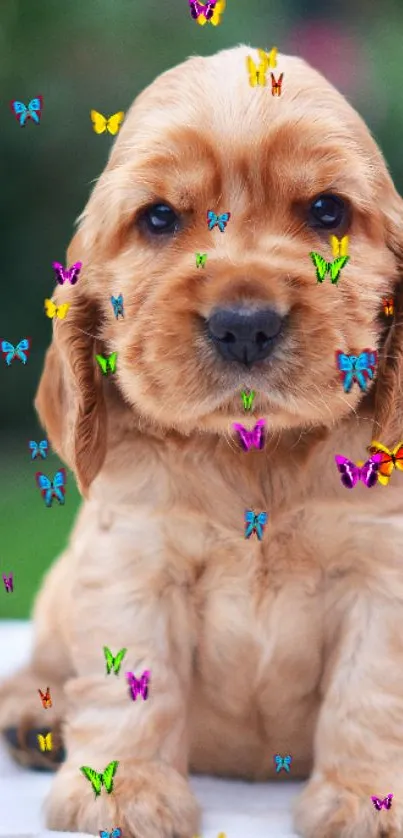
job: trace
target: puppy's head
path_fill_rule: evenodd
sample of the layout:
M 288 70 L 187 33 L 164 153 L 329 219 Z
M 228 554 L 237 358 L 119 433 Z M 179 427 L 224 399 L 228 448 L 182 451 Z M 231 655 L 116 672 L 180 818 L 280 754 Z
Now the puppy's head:
M 242 419 L 241 390 L 254 389 L 256 411 L 267 418 L 269 429 L 332 425 L 357 408 L 364 395 L 356 385 L 345 395 L 335 361 L 336 350 L 357 355 L 367 348 L 378 349 L 379 358 L 375 383 L 368 386 L 374 405 L 375 436 L 387 444 L 395 443 L 403 401 L 403 294 L 399 274 L 403 256 L 403 204 L 395 190 L 382 157 L 365 124 L 345 100 L 324 78 L 299 59 L 279 55 L 275 74 L 284 73 L 281 97 L 271 95 L 271 85 L 250 87 L 246 65 L 247 55 L 258 61 L 255 51 L 241 46 L 209 58 L 194 58 L 158 78 L 136 101 L 127 115 L 107 166 L 91 196 L 68 254 L 68 264 L 78 259 L 84 263 L 78 285 L 58 287 L 55 300 L 72 304 L 65 321 L 56 321 L 36 405 L 55 448 L 75 470 L 83 492 L 101 467 L 106 447 L 104 390 L 110 379 L 103 379 L 94 359 L 95 351 L 119 352 L 113 384 L 137 415 L 163 430 L 227 432 L 231 422 Z M 350 260 L 334 286 L 328 278 L 318 285 L 309 252 L 316 251 L 332 262 L 329 235 L 348 236 Z M 224 232 L 207 225 L 207 211 L 232 213 Z M 395 318 L 391 325 L 382 318 L 382 297 L 395 295 Z M 125 319 L 115 319 L 109 297 L 123 293 Z M 196 252 L 207 253 L 205 267 L 196 267 Z

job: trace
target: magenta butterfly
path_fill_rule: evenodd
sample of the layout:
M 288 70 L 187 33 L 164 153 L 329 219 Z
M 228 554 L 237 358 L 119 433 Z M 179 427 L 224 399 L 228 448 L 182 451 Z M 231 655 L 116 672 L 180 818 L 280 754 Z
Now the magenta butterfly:
M 371 796 L 371 799 L 376 809 L 379 811 L 383 808 L 390 809 L 392 804 L 392 800 L 394 795 L 392 793 L 387 795 L 383 800 L 375 796 Z
M 2 576 L 6 592 L 13 592 L 14 588 L 13 587 L 13 573 L 11 573 L 8 577 L 4 574 L 2 574 Z
M 382 456 L 374 453 L 365 463 L 359 462 L 357 464 L 342 456 L 338 455 L 335 456 L 336 464 L 341 476 L 341 481 L 346 488 L 352 489 L 360 479 L 369 489 L 377 483 L 379 466 Z
M 145 670 L 142 675 L 140 679 L 137 679 L 132 672 L 126 672 L 125 674 L 131 690 L 132 698 L 135 701 L 138 695 L 142 696 L 145 701 L 148 696 L 148 682 L 151 675 L 151 671 Z
M 56 276 L 56 280 L 61 285 L 68 281 L 73 285 L 77 283 L 82 265 L 80 261 L 73 264 L 70 269 L 64 268 L 60 263 L 56 262 L 52 263 Z
M 190 10 L 191 15 L 193 19 L 197 20 L 200 15 L 204 15 L 207 21 L 212 18 L 216 4 L 216 0 L 209 0 L 205 5 L 200 3 L 196 0 L 189 0 Z
M 262 450 L 265 443 L 265 429 L 266 419 L 259 419 L 256 423 L 253 429 L 249 432 L 241 423 L 233 423 L 233 426 L 237 433 L 240 444 L 244 451 L 248 451 L 252 447 Z

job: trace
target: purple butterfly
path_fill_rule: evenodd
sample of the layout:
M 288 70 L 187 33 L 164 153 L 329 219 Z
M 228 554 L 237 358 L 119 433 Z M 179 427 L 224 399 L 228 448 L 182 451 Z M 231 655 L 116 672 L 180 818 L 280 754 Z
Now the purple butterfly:
M 371 799 L 376 809 L 379 811 L 383 808 L 390 809 L 392 804 L 393 794 L 390 794 L 382 800 L 375 796 L 371 796 Z
M 11 573 L 8 577 L 4 574 L 2 574 L 2 576 L 6 592 L 13 592 L 13 573 Z
M 125 674 L 131 690 L 132 698 L 135 701 L 138 695 L 142 695 L 144 701 L 148 696 L 148 682 L 151 675 L 151 671 L 145 670 L 139 680 L 136 678 L 132 672 L 126 672 Z
M 205 19 L 209 20 L 213 17 L 214 9 L 216 4 L 216 0 L 211 0 L 204 5 L 203 5 L 196 0 L 189 0 L 190 10 L 191 15 L 193 19 L 197 20 L 200 15 L 204 15 Z
M 238 434 L 239 441 L 244 451 L 248 451 L 252 447 L 259 449 L 263 449 L 265 442 L 265 432 L 264 428 L 266 423 L 265 419 L 259 419 L 256 423 L 253 429 L 249 431 L 241 424 L 237 423 L 233 423 L 234 428 Z
M 56 274 L 56 279 L 59 284 L 64 284 L 67 280 L 73 285 L 77 283 L 82 265 L 80 261 L 73 264 L 70 269 L 64 268 L 60 263 L 56 262 L 51 263 Z
M 346 488 L 352 489 L 360 479 L 369 488 L 373 487 L 377 482 L 379 465 L 382 457 L 381 454 L 374 454 L 364 463 L 360 462 L 356 464 L 344 457 L 339 455 L 335 456 L 336 465 L 341 475 L 341 481 Z

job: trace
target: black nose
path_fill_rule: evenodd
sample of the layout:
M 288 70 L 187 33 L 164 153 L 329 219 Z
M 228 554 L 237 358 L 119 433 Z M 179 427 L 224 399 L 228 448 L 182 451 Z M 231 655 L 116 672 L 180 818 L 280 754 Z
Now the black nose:
M 221 356 L 226 360 L 234 360 L 249 366 L 260 360 L 267 358 L 274 348 L 280 336 L 284 318 L 271 308 L 255 309 L 239 306 L 232 306 L 214 310 L 207 322 L 209 335 L 214 342 Z

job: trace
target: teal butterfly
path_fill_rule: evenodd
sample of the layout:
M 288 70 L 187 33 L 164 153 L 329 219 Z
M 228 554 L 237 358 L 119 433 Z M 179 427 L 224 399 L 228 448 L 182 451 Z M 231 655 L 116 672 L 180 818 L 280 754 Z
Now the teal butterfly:
M 103 647 L 104 654 L 106 659 L 107 673 L 109 675 L 113 668 L 114 674 L 119 674 L 121 664 L 125 655 L 127 651 L 127 648 L 122 648 L 114 657 L 113 655 L 108 647 Z
M 310 256 L 316 269 L 317 282 L 321 283 L 323 282 L 327 273 L 330 273 L 331 284 L 337 284 L 341 271 L 348 261 L 350 257 L 345 255 L 335 258 L 333 262 L 328 262 L 319 254 L 311 251 Z
M 113 790 L 113 781 L 119 762 L 115 760 L 109 763 L 103 772 L 98 773 L 93 769 L 87 766 L 80 767 L 80 770 L 89 781 L 90 781 L 96 796 L 99 796 L 103 785 L 109 795 Z
M 109 371 L 114 374 L 116 367 L 118 354 L 119 353 L 115 352 L 106 357 L 100 354 L 96 354 L 95 357 L 100 367 L 103 374 L 107 375 Z
M 122 834 L 122 832 L 120 828 L 115 828 L 110 832 L 106 830 L 101 830 L 99 833 L 100 838 L 121 838 Z

